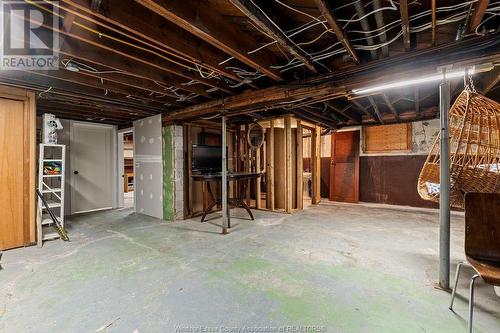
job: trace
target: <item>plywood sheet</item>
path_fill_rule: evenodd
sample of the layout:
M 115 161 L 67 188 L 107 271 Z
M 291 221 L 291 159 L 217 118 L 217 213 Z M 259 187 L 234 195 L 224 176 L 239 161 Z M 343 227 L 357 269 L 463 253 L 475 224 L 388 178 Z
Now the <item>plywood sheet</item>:
M 409 152 L 412 148 L 412 127 L 411 122 L 407 124 L 396 124 L 377 126 L 365 127 L 363 131 L 364 143 L 364 152 L 367 153 L 394 152 Z

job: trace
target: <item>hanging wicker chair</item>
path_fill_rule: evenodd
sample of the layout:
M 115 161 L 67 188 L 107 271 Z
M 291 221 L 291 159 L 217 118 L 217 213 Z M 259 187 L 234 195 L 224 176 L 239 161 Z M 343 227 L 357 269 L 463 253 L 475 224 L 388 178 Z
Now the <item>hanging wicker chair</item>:
M 464 195 L 468 192 L 500 193 L 500 104 L 473 91 L 467 87 L 459 96 L 450 110 L 449 134 L 450 138 L 450 205 L 459 208 L 464 208 Z M 418 193 L 424 199 L 439 202 L 440 164 L 440 135 L 438 135 L 423 167 L 418 180 Z

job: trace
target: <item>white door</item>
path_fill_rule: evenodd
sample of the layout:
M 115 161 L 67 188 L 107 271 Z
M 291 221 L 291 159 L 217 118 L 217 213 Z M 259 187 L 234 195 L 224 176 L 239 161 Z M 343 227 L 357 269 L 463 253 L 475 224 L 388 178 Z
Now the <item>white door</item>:
M 114 130 L 113 126 L 77 122 L 73 122 L 71 134 L 70 150 L 71 162 L 71 181 L 72 185 L 71 198 L 71 214 L 106 209 L 111 209 L 113 205 L 112 159 L 113 135 Z
M 161 114 L 143 119 L 134 122 L 134 194 L 136 212 L 162 219 L 163 217 L 163 198 L 162 193 L 163 189 L 162 136 L 162 129 Z

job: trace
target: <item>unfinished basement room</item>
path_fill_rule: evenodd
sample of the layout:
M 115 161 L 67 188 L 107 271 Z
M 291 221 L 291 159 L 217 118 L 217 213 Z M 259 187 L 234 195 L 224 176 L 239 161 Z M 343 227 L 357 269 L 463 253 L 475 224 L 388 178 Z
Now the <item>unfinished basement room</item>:
M 500 333 L 500 0 L 0 0 L 0 333 L 209 333 L 401 333 Z

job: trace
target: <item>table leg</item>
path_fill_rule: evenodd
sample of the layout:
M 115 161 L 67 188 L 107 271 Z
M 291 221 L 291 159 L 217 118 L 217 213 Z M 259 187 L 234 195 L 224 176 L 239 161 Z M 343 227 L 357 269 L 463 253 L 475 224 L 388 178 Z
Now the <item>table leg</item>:
M 202 217 L 201 222 L 204 222 L 206 215 L 208 215 L 211 211 L 213 207 L 217 205 L 217 203 L 218 202 L 214 201 L 207 207 L 208 208 L 204 210 Z
M 246 191 L 247 193 L 248 182 L 246 181 L 244 181 L 242 185 L 242 190 L 239 198 L 236 199 L 237 206 L 238 206 L 245 209 L 248 213 L 250 216 L 253 221 L 254 219 L 254 217 L 250 209 L 250 208 L 245 201 Z
M 211 212 L 212 208 L 218 204 L 218 201 L 216 200 L 211 188 L 210 182 L 207 181 L 206 184 L 207 188 L 207 192 L 208 192 L 212 201 L 211 202 L 204 210 L 202 217 L 201 222 L 205 222 L 204 221 L 207 215 Z

